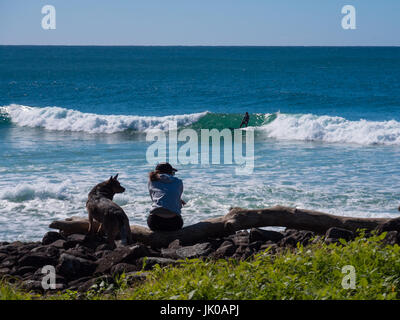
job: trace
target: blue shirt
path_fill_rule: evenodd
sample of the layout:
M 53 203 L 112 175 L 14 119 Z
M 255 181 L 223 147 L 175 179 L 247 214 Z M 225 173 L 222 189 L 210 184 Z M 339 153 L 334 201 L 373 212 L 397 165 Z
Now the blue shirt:
M 182 180 L 171 175 L 165 174 L 159 174 L 160 179 L 156 181 L 149 180 L 148 185 L 150 196 L 153 202 L 150 212 L 155 209 L 161 207 L 180 215 L 182 206 L 181 200 L 181 196 L 183 192 L 183 184 Z

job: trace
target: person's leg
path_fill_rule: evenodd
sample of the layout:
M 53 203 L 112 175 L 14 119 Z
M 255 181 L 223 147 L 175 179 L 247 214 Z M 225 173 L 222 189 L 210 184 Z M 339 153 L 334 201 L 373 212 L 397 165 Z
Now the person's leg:
M 161 225 L 159 219 L 161 218 L 154 214 L 150 214 L 148 217 L 147 221 L 148 227 L 149 225 L 150 230 L 155 231 L 162 231 L 162 229 L 160 229 Z
M 183 220 L 181 216 L 179 215 L 173 218 L 163 218 L 158 216 L 154 214 L 150 214 L 147 220 L 148 225 L 151 230 L 154 231 L 173 231 L 181 229 L 183 225 Z

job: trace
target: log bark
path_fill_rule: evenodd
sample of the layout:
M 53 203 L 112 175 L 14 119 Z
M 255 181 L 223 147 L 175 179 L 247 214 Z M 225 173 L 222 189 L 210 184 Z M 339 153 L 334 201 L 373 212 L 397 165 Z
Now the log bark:
M 362 218 L 339 216 L 329 214 L 316 211 L 279 206 L 267 208 L 250 210 L 241 208 L 233 208 L 224 216 L 208 219 L 198 223 L 185 227 L 180 230 L 171 232 L 154 232 L 145 227 L 136 225 L 131 225 L 133 240 L 149 245 L 156 248 L 165 247 L 174 240 L 179 239 L 183 245 L 187 245 L 197 243 L 210 238 L 224 237 L 237 231 L 257 227 L 262 227 L 277 226 L 300 230 L 307 230 L 322 234 L 332 227 L 338 227 L 353 231 L 360 229 L 372 230 L 391 220 L 387 218 Z M 80 217 L 72 217 L 65 220 L 52 222 L 49 227 L 54 229 L 58 229 L 65 234 L 79 233 L 86 234 L 88 229 L 88 219 Z

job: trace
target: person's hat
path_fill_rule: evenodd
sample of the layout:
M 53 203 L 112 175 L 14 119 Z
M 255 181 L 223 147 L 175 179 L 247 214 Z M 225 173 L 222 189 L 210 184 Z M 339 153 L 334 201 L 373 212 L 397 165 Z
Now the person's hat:
M 172 167 L 169 163 L 165 162 L 157 164 L 157 165 L 155 169 L 161 173 L 170 173 L 178 171 L 178 170 Z

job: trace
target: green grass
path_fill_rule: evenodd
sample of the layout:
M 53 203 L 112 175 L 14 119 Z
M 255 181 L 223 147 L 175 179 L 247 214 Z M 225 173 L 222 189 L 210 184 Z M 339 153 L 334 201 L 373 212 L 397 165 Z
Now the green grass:
M 268 251 L 259 254 L 253 259 L 238 262 L 233 260 L 203 261 L 198 259 L 188 260 L 178 267 L 161 268 L 157 266 L 151 272 L 147 280 L 129 287 L 123 274 L 112 291 L 104 285 L 83 295 L 73 292 L 58 294 L 40 298 L 65 299 L 208 299 L 212 300 L 231 299 L 392 299 L 399 299 L 398 293 L 400 276 L 400 246 L 383 245 L 382 240 L 386 234 L 381 235 L 366 238 L 362 235 L 353 242 L 327 245 L 320 242 L 305 247 L 299 246 L 294 250 L 286 250 L 276 255 L 270 255 Z M 356 280 L 354 289 L 343 289 L 342 282 L 347 273 L 342 273 L 342 268 L 348 264 L 355 268 Z M 0 289 L 0 299 L 26 299 L 27 295 L 9 287 L 3 283 Z

